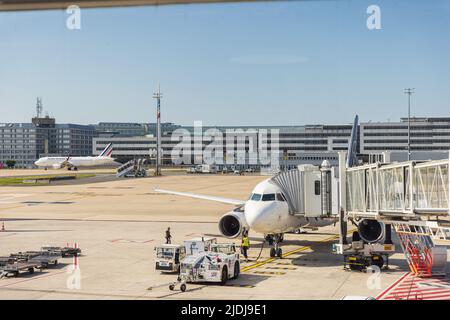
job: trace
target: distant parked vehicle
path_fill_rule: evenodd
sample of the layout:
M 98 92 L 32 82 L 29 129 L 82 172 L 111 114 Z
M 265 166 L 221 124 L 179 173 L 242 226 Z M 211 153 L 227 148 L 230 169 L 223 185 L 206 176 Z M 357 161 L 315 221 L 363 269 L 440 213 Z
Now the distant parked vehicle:
M 256 171 L 252 168 L 248 168 L 244 171 L 250 173 L 252 173 Z
M 195 167 L 191 167 L 186 170 L 186 171 L 188 174 L 192 174 L 197 172 Z
M 201 173 L 217 173 L 218 170 L 216 166 L 214 165 L 213 165 L 204 164 L 200 166 Z
M 228 168 L 227 167 L 223 167 L 222 169 L 222 173 L 224 174 L 228 173 Z

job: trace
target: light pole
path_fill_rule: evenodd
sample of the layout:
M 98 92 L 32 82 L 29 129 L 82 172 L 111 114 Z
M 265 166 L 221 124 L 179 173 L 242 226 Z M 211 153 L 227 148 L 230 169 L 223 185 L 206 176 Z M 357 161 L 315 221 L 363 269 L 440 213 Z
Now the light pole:
M 408 161 L 412 160 L 411 159 L 411 135 L 410 116 L 411 97 L 411 96 L 414 92 L 414 89 L 416 88 L 406 88 L 405 90 L 404 88 L 404 93 L 408 95 Z
M 155 175 L 157 176 L 161 175 L 161 167 L 160 169 L 161 163 L 161 137 L 160 108 L 160 103 L 162 95 L 161 91 L 160 90 L 160 86 L 158 86 L 158 92 L 157 92 L 153 94 L 153 98 L 157 99 L 157 136 L 156 157 L 156 170 Z

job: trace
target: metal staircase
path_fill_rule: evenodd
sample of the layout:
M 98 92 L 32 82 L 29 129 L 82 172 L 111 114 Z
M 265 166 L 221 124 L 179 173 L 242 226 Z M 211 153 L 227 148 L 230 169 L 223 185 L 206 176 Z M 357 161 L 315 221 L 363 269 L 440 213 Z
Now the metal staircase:
M 409 225 L 408 224 L 396 223 L 394 227 L 400 241 L 401 246 L 406 257 L 409 266 L 413 274 L 419 277 L 431 277 L 433 274 L 433 250 L 434 244 L 430 234 L 426 227 Z
M 118 177 L 122 177 L 126 175 L 129 172 L 133 170 L 134 170 L 135 166 L 135 160 L 130 160 L 118 168 L 117 171 L 116 176 Z
M 145 159 L 133 159 L 124 164 L 117 169 L 116 177 L 123 177 L 129 174 L 128 176 L 139 177 L 143 177 L 147 176 L 146 169 L 145 171 L 144 165 L 146 161 Z

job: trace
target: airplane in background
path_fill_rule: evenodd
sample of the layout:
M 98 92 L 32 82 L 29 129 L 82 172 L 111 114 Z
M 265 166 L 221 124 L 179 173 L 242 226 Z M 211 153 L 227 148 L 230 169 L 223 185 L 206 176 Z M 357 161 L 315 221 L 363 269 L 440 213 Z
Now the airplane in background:
M 64 168 L 76 170 L 80 167 L 90 167 L 102 165 L 112 165 L 117 164 L 111 156 L 113 149 L 112 143 L 109 143 L 99 156 L 73 157 L 70 156 L 66 157 L 43 157 L 37 160 L 35 163 L 36 166 L 41 167 L 59 169 Z
M 232 211 L 227 213 L 220 218 L 218 224 L 219 230 L 223 236 L 230 238 L 235 238 L 242 235 L 244 231 L 252 230 L 258 233 L 262 233 L 271 246 L 270 253 L 270 257 L 282 257 L 282 250 L 279 245 L 283 240 L 284 233 L 291 232 L 306 226 L 309 227 L 321 227 L 333 224 L 338 221 L 338 215 L 307 217 L 304 215 L 295 215 L 290 212 L 286 193 L 270 178 L 257 184 L 246 201 L 206 195 L 155 188 L 156 192 L 189 197 L 220 202 L 238 206 Z M 361 238 L 369 242 L 380 238 L 383 234 L 384 230 L 375 220 L 365 221 L 365 219 L 358 224 L 358 231 Z M 347 166 L 350 167 L 356 163 L 356 146 L 357 136 L 358 116 L 356 116 L 354 122 L 348 147 Z M 312 195 L 314 195 L 315 183 L 311 185 L 303 185 L 303 191 L 306 188 L 312 188 Z

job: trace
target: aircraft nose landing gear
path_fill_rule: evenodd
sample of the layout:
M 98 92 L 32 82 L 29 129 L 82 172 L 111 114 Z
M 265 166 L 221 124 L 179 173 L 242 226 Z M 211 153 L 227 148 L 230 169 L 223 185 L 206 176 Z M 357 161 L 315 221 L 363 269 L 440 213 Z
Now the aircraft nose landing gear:
M 270 252 L 270 257 L 277 257 L 282 258 L 282 250 L 279 246 L 279 243 L 283 241 L 283 234 L 277 234 L 273 235 L 268 235 L 267 234 L 266 239 L 271 247 Z

